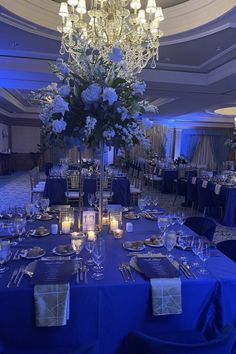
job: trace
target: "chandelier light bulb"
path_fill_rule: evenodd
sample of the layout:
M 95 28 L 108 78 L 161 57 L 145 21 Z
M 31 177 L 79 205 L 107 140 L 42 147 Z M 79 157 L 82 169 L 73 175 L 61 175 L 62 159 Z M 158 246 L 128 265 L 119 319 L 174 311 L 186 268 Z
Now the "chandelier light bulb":
M 147 6 L 146 8 L 146 12 L 150 14 L 154 14 L 155 13 L 157 8 L 156 4 L 156 0 L 148 0 Z
M 161 7 L 157 7 L 155 14 L 155 19 L 158 19 L 160 22 L 164 20 L 164 17 L 163 12 Z
M 137 11 L 138 10 L 141 8 L 141 4 L 140 0 L 132 0 L 130 4 L 130 7 L 135 10 Z
M 138 17 L 140 24 L 145 24 L 146 22 L 146 17 L 145 10 L 141 9 L 140 11 L 139 9 L 138 16 Z
M 60 16 L 63 17 L 68 17 L 69 13 L 68 10 L 68 6 L 66 2 L 62 2 L 60 6 L 59 13 Z
M 68 0 L 68 4 L 71 6 L 75 6 L 73 7 L 77 6 L 79 1 L 77 0 Z
M 78 3 L 78 7 L 77 5 L 76 11 L 80 14 L 85 14 L 87 12 L 86 8 L 86 4 L 85 0 L 79 0 Z

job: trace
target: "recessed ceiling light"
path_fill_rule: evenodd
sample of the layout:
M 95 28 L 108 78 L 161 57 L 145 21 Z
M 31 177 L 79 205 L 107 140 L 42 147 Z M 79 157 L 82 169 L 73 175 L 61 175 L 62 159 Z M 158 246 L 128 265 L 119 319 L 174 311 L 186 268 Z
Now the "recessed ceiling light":
M 222 107 L 214 110 L 214 113 L 222 115 L 235 116 L 236 116 L 236 106 L 231 106 L 227 107 Z

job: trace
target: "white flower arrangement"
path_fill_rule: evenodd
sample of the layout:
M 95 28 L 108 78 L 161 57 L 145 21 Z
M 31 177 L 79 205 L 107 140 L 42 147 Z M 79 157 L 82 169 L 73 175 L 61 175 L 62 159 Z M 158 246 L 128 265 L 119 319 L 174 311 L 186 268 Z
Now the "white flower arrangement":
M 100 56 L 98 52 L 87 48 L 80 55 L 80 62 L 65 62 L 61 59 L 58 59 L 53 69 L 61 81 L 61 85 L 53 83 L 46 87 L 33 93 L 35 98 L 41 101 L 43 109 L 40 116 L 43 126 L 43 131 L 51 144 L 59 141 L 66 144 L 69 148 L 76 145 L 98 146 L 102 137 L 105 144 L 119 148 L 132 146 L 139 143 L 149 146 L 148 140 L 145 136 L 144 128 L 149 129 L 153 123 L 147 118 L 142 119 L 142 115 L 148 111 L 157 112 L 157 108 L 149 104 L 150 103 L 142 98 L 146 88 L 146 83 L 137 80 L 132 74 L 128 72 L 126 63 L 123 59 L 123 53 L 119 47 L 113 48 L 108 60 L 106 61 Z

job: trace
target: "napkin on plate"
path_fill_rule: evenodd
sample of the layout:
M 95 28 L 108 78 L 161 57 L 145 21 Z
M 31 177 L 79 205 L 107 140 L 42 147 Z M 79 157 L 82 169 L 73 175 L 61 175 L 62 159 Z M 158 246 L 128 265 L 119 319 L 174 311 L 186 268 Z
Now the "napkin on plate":
M 34 288 L 35 314 L 37 327 L 45 327 L 62 326 L 66 325 L 69 318 L 69 309 L 70 291 L 70 287 L 68 282 L 64 284 L 51 284 L 35 285 Z
M 222 185 L 216 184 L 214 192 L 215 192 L 215 194 L 219 195 L 221 190 L 221 186 Z
M 205 179 L 202 183 L 202 188 L 207 188 L 208 181 L 206 180 Z

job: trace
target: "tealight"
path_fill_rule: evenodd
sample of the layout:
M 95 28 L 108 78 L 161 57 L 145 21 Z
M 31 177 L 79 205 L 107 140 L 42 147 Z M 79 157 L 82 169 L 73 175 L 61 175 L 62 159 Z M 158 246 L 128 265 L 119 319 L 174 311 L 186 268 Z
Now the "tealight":
M 87 231 L 87 237 L 89 241 L 93 241 L 96 240 L 96 235 L 95 231 L 90 230 L 92 231 Z
M 123 234 L 123 230 L 121 229 L 117 229 L 113 230 L 113 232 L 114 238 L 118 239 L 122 238 Z

